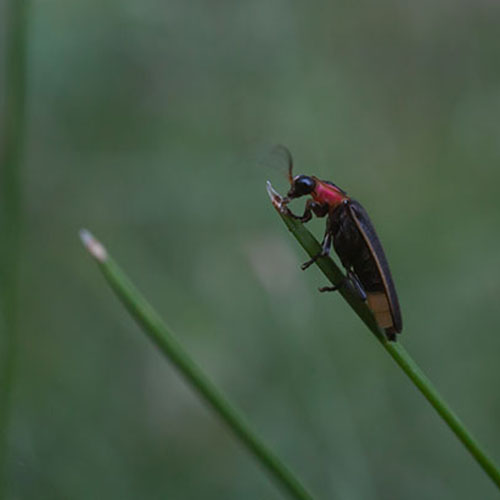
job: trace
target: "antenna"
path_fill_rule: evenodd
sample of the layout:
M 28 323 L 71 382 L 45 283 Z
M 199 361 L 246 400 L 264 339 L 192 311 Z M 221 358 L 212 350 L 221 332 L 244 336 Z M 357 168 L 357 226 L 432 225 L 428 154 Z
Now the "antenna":
M 284 155 L 285 156 L 285 160 L 288 166 L 288 177 L 290 184 L 293 184 L 293 159 L 291 154 L 288 148 L 282 145 L 277 145 L 272 149 L 276 152 Z

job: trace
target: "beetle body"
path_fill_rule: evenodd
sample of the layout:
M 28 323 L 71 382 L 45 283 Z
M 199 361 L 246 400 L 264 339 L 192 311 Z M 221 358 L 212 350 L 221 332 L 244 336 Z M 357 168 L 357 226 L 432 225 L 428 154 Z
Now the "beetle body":
M 303 265 L 304 270 L 319 258 L 329 254 L 332 244 L 347 272 L 347 277 L 363 299 L 366 300 L 374 315 L 378 325 L 385 330 L 387 337 L 391 340 L 395 340 L 396 334 L 402 331 L 402 321 L 398 299 L 387 260 L 382 246 L 370 218 L 360 203 L 349 197 L 347 193 L 331 182 L 321 180 L 313 176 L 300 175 L 293 177 L 292 172 L 292 162 L 289 152 L 289 176 L 291 187 L 283 202 L 285 206 L 293 199 L 309 195 L 303 215 L 298 216 L 290 212 L 292 216 L 304 222 L 309 221 L 314 213 L 318 217 L 328 217 L 321 252 Z M 337 287 L 325 287 L 320 291 L 335 290 Z

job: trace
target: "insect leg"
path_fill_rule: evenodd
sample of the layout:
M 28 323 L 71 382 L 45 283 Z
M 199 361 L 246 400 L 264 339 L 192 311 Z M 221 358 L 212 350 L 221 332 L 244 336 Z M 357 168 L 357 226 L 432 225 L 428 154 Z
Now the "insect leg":
M 350 283 L 355 291 L 359 294 L 360 298 L 364 301 L 366 301 L 367 297 L 367 295 L 364 289 L 357 276 L 351 269 L 347 269 L 347 278 Z
M 302 264 L 300 269 L 304 270 L 311 266 L 318 258 L 323 257 L 329 255 L 331 249 L 332 241 L 332 236 L 331 232 L 327 230 L 324 237 L 322 244 L 322 250 L 308 261 Z
M 299 220 L 304 223 L 310 221 L 312 217 L 312 211 L 318 217 L 324 217 L 328 212 L 328 204 L 320 204 L 309 198 L 306 203 L 304 213 L 300 216 L 296 215 L 289 211 L 289 215 L 295 219 Z
M 321 292 L 326 292 L 335 291 L 339 290 L 339 288 L 343 287 L 348 283 L 351 287 L 360 297 L 364 301 L 366 301 L 367 297 L 366 293 L 358 278 L 354 272 L 347 268 L 347 275 L 342 281 L 340 285 L 332 286 L 328 286 L 320 287 L 319 290 Z
M 344 287 L 350 283 L 349 277 L 344 277 L 339 285 L 319 287 L 318 290 L 323 293 L 325 292 L 338 291 L 339 289 Z

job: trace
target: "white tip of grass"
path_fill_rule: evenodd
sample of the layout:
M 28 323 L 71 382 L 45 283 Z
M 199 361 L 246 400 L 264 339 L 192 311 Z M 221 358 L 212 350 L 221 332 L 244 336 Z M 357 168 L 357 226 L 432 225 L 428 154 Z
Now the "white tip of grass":
M 269 196 L 273 205 L 279 212 L 284 213 L 286 209 L 283 204 L 283 199 L 281 195 L 273 188 L 270 182 L 271 181 L 267 181 L 266 187 Z
M 271 181 L 267 181 L 266 186 L 268 194 L 273 204 L 276 208 L 280 208 L 282 198 L 281 197 L 277 191 L 275 191 L 270 182 Z
M 81 229 L 79 232 L 80 238 L 82 242 L 91 255 L 97 260 L 103 262 L 108 258 L 107 252 L 103 245 L 86 229 Z

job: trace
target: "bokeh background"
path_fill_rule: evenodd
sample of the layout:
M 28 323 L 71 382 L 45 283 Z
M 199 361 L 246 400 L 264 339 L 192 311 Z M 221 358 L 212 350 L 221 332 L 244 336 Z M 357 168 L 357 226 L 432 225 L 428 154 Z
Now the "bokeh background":
M 404 315 L 403 343 L 482 443 L 500 460 L 500 338 L 498 334 L 500 179 L 500 5 L 492 0 L 347 2 L 124 0 L 34 0 L 29 18 L 28 134 L 22 178 L 24 220 L 21 279 L 21 327 L 9 455 L 9 497 L 13 499 L 277 499 L 283 497 L 264 473 L 157 352 L 116 300 L 80 244 L 76 231 L 87 226 L 102 240 L 174 330 L 179 340 L 279 455 L 321 499 L 491 499 L 497 494 L 492 483 L 340 298 L 316 293 L 325 280 L 315 268 L 303 274 L 298 265 L 306 258 L 271 207 L 264 189 L 267 178 L 282 192 L 288 187 L 280 159 L 270 153 L 275 143 L 286 144 L 295 156 L 296 171 L 332 180 L 362 202 L 372 216 L 391 263 Z M 314 221 L 310 227 L 320 238 L 324 222 Z

